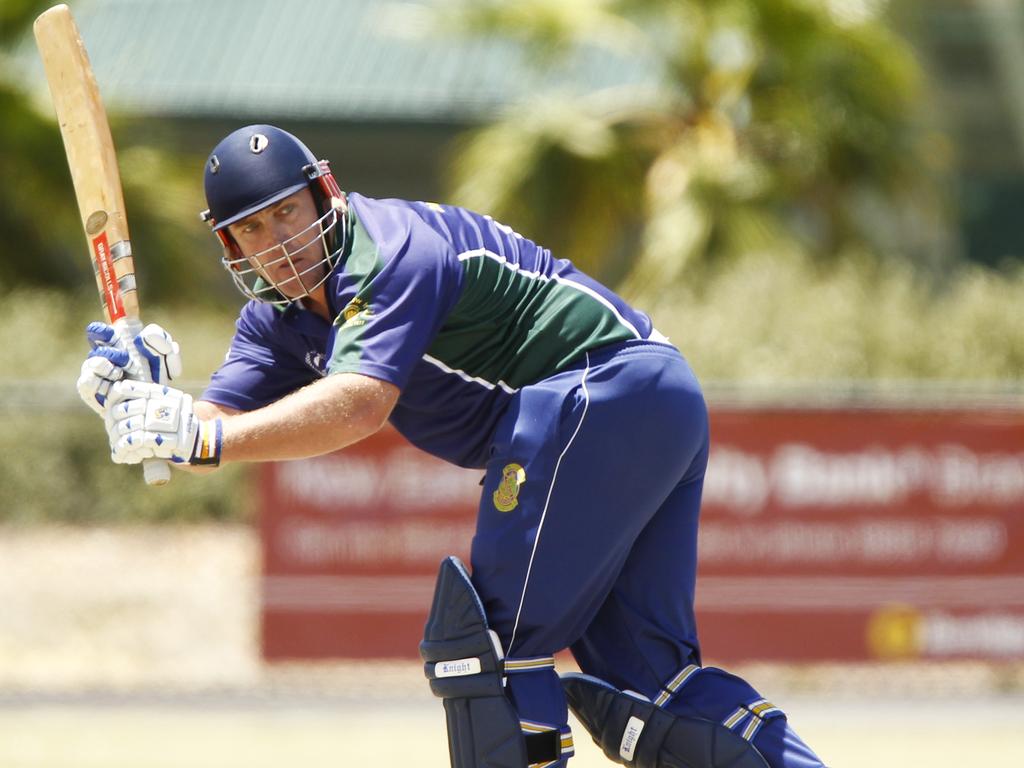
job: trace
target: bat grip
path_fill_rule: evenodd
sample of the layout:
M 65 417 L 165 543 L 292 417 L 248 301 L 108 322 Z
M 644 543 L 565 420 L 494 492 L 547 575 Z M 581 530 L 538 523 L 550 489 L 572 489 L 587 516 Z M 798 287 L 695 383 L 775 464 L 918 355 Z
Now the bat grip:
M 171 469 L 169 463 L 161 459 L 152 458 L 143 460 L 143 473 L 146 484 L 150 486 L 162 486 L 168 484 L 171 478 Z M 112 323 L 115 330 L 123 341 L 130 355 L 135 354 L 132 349 L 134 337 L 142 330 L 142 323 L 138 318 L 128 317 L 123 317 Z M 141 375 L 137 378 L 152 382 L 145 364 L 138 366 Z
M 152 486 L 162 486 L 167 484 L 171 478 L 171 470 L 168 462 L 160 459 L 145 459 L 143 462 L 143 471 L 146 484 Z

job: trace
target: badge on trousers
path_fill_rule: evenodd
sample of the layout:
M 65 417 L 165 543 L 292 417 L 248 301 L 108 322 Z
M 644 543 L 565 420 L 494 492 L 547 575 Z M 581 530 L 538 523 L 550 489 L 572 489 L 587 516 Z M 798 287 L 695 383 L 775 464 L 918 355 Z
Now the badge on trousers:
M 526 482 L 526 474 L 524 469 L 520 464 L 510 463 L 505 466 L 502 471 L 502 479 L 493 494 L 493 502 L 496 509 L 502 512 L 508 512 L 514 509 L 518 504 L 518 498 L 520 487 Z

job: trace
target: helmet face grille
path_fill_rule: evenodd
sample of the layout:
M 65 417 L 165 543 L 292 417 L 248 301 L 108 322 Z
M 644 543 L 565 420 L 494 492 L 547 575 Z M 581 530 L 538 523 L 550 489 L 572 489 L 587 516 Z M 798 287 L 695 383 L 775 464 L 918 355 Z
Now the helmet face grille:
M 332 207 L 328 212 L 301 231 L 276 245 L 247 256 L 238 255 L 237 249 L 226 250 L 222 262 L 239 289 L 247 298 L 278 306 L 283 306 L 309 295 L 325 283 L 344 249 L 347 235 L 346 213 Z

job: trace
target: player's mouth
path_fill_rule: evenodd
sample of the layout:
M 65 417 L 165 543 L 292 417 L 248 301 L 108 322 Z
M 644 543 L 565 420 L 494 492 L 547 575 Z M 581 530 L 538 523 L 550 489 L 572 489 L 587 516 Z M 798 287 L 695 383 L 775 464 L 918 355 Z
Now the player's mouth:
M 299 279 L 308 263 L 305 259 L 300 258 L 296 259 L 286 260 L 277 268 L 275 277 L 278 282 Z
M 275 270 L 273 276 L 277 287 L 292 290 L 305 290 L 311 285 L 316 283 L 322 278 L 323 274 L 321 270 L 322 260 L 304 256 L 300 258 L 292 258 L 290 262 L 286 261 Z

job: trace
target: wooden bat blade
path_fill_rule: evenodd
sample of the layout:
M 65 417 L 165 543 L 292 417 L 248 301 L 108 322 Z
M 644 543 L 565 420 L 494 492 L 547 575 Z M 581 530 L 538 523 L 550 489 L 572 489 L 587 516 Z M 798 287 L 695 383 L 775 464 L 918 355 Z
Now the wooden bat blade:
M 84 44 L 68 6 L 61 3 L 42 13 L 34 23 L 34 32 L 61 132 L 99 292 L 106 316 L 126 344 L 141 330 L 134 268 L 118 164 L 106 113 Z M 171 479 L 168 463 L 148 458 L 143 462 L 146 482 L 152 485 L 163 485 Z
M 134 266 L 117 159 L 106 113 L 84 44 L 68 6 L 61 4 L 48 9 L 36 19 L 33 28 L 63 140 L 82 222 L 89 245 L 98 287 L 108 319 L 112 323 L 123 317 L 138 318 L 138 305 Z

